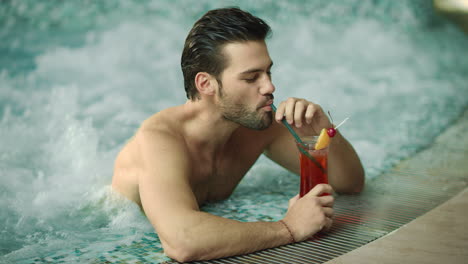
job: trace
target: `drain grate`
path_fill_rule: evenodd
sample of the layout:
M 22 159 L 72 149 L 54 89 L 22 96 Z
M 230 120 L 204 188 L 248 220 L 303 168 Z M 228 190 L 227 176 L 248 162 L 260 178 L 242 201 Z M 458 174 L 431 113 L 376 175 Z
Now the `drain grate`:
M 359 195 L 341 195 L 336 197 L 334 225 L 330 231 L 325 234 L 316 235 L 308 241 L 287 245 L 250 254 L 208 261 L 200 261 L 192 263 L 316 263 L 323 263 L 355 249 L 391 232 L 444 202 L 466 187 L 466 174 L 456 175 L 448 175 L 445 171 L 442 177 L 435 176 L 408 170 L 394 170 L 367 183 L 365 191 Z

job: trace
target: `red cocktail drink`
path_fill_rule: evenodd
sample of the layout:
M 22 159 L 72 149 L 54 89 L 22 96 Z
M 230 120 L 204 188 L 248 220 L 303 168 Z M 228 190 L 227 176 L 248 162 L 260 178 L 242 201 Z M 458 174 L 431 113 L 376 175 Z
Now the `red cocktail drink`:
M 315 144 L 317 140 L 317 137 L 312 137 L 302 138 L 304 144 L 297 143 L 300 153 L 299 160 L 300 158 L 300 198 L 307 194 L 310 190 L 318 184 L 323 183 L 328 184 L 327 167 L 328 151 L 328 147 L 318 150 L 315 149 Z

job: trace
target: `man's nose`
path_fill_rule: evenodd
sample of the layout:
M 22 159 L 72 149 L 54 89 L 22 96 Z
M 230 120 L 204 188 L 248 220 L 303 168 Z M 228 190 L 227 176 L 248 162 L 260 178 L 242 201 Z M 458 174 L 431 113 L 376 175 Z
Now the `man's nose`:
M 275 90 L 275 87 L 273 83 L 272 82 L 271 78 L 266 78 L 260 89 L 260 93 L 263 95 L 269 94 L 273 94 Z

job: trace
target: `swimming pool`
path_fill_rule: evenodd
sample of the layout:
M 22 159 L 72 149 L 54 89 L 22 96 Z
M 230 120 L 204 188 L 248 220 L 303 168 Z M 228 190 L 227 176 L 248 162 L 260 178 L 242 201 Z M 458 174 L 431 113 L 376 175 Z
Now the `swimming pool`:
M 153 242 L 151 250 L 160 252 L 161 260 L 166 260 L 151 226 L 137 207 L 109 190 L 113 161 L 118 151 L 143 120 L 156 111 L 185 101 L 179 62 L 184 39 L 193 22 L 208 9 L 229 5 L 237 5 L 265 19 L 273 27 L 273 35 L 269 42 L 270 54 L 275 63 L 272 73 L 278 101 L 293 96 L 309 98 L 331 111 L 335 120 L 350 119 L 341 130 L 353 143 L 363 161 L 369 179 L 389 169 L 393 164 L 425 147 L 466 108 L 468 101 L 468 83 L 467 38 L 453 26 L 434 14 L 428 1 L 370 1 L 348 0 L 337 3 L 298 1 L 291 2 L 277 1 L 223 1 L 215 4 L 210 1 L 199 1 L 189 5 L 184 1 L 134 1 L 87 2 L 7 1 L 0 6 L 0 210 L 0 262 L 28 263 L 45 260 L 52 262 L 85 262 L 99 258 L 105 252 L 124 250 L 127 245 L 148 241 Z M 215 214 L 245 221 L 278 220 L 285 213 L 288 199 L 298 192 L 299 178 L 261 157 L 229 200 L 209 205 L 203 209 Z

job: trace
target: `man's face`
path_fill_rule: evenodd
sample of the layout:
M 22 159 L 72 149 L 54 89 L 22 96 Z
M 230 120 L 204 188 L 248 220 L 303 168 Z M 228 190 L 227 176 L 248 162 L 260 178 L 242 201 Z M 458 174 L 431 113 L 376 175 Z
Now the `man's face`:
M 225 119 L 229 120 L 251 129 L 260 130 L 268 128 L 272 122 L 272 110 L 270 105 L 273 101 L 273 93 L 275 88 L 271 81 L 271 72 L 272 62 L 269 56 L 265 41 L 248 41 L 228 44 L 222 49 L 228 61 L 228 65 L 221 75 L 221 79 L 218 92 L 219 105 Z

